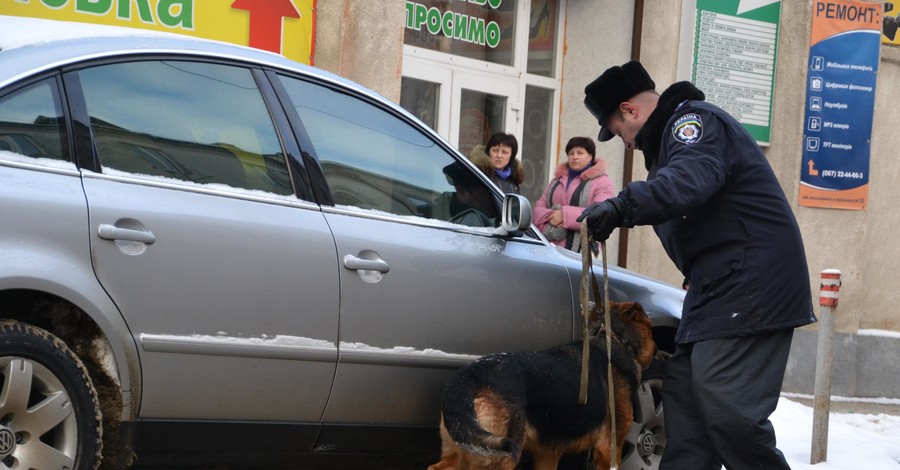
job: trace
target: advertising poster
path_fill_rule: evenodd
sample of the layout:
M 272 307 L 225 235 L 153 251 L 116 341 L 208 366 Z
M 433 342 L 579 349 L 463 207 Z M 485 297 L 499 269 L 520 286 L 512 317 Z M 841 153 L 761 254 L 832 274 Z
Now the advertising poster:
M 897 34 L 900 27 L 900 18 L 898 18 L 898 14 L 900 14 L 900 2 L 896 6 L 894 2 L 884 2 L 884 7 L 882 23 L 882 43 L 895 46 L 900 45 L 900 35 Z
M 315 0 L 68 0 L 1 0 L 0 15 L 19 16 L 138 28 L 169 32 L 239 44 L 279 53 L 290 59 L 301 63 L 313 65 L 314 50 Z
M 877 72 L 881 42 L 882 4 L 844 0 L 815 0 L 813 4 L 811 37 L 806 90 L 803 147 L 799 201 L 800 206 L 858 210 L 865 210 L 867 206 L 870 150 Z
M 776 58 L 781 5 L 781 0 L 694 0 L 696 4 L 693 21 L 688 21 L 686 27 L 693 26 L 690 80 L 705 93 L 706 99 L 728 111 L 745 127 L 760 145 L 769 145 Z

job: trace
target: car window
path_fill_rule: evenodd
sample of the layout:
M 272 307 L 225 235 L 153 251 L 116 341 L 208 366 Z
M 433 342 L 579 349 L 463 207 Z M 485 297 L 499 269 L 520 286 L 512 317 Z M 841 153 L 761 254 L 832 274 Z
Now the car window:
M 497 201 L 487 186 L 473 174 L 470 168 L 457 162 L 455 158 L 428 136 L 393 114 L 361 99 L 324 86 L 282 75 L 282 82 L 307 131 L 335 200 L 336 204 L 376 210 L 398 215 L 435 219 L 479 227 L 497 226 Z
M 9 151 L 30 157 L 68 160 L 67 141 L 62 109 L 59 98 L 57 83 L 55 79 L 47 79 L 0 97 L 0 150 Z
M 137 174 L 166 177 L 202 184 L 216 183 L 285 195 L 293 193 L 287 166 L 273 122 L 250 70 L 246 68 L 217 64 L 182 61 L 137 61 L 98 66 L 82 70 L 79 74 L 101 165 L 106 168 Z

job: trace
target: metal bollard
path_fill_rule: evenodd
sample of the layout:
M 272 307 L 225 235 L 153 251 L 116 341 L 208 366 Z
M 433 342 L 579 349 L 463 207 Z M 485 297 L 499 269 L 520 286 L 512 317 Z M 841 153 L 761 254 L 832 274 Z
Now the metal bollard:
M 820 297 L 820 307 L 815 378 L 815 390 L 812 441 L 811 456 L 811 464 L 815 465 L 826 460 L 827 452 L 828 423 L 830 408 L 831 380 L 833 361 L 833 349 L 835 322 L 833 313 L 838 304 L 841 272 L 836 269 L 828 269 L 821 272 Z

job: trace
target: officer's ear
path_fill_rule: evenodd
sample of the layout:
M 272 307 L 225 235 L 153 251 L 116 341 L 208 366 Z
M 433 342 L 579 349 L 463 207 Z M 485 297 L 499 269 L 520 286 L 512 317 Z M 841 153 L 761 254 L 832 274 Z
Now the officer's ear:
M 633 117 L 637 116 L 638 109 L 636 105 L 628 101 L 626 101 L 619 104 L 619 108 L 618 109 L 619 113 L 623 119 L 627 116 L 631 116 Z

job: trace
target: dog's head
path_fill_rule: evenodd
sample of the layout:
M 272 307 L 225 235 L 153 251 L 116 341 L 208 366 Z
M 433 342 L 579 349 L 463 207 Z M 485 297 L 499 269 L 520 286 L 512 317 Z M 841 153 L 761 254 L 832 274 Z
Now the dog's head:
M 610 318 L 612 325 L 612 336 L 614 340 L 621 344 L 631 353 L 642 368 L 647 368 L 655 353 L 655 343 L 653 339 L 651 321 L 640 304 L 636 302 L 611 302 Z M 599 338 L 605 337 L 606 329 L 604 322 L 603 307 L 593 309 L 591 316 L 592 323 L 589 335 Z

